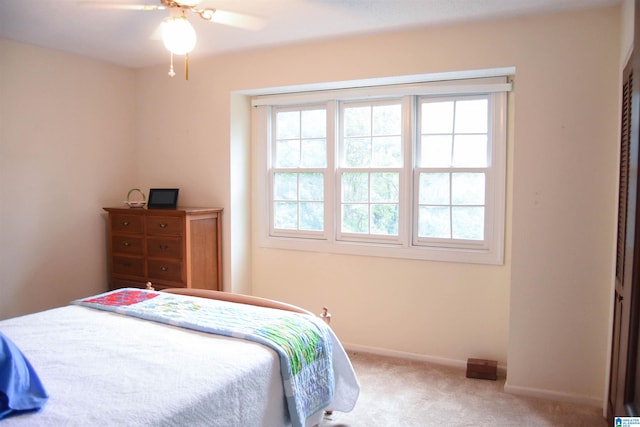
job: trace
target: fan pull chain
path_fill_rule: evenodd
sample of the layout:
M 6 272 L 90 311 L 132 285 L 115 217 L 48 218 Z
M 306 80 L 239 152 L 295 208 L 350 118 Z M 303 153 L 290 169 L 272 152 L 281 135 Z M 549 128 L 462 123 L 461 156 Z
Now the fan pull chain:
M 187 52 L 185 55 L 185 80 L 188 80 L 189 72 L 189 55 Z
M 168 73 L 168 75 L 171 77 L 173 77 L 177 74 L 174 72 L 173 61 L 173 54 L 171 51 L 170 56 L 170 69 Z

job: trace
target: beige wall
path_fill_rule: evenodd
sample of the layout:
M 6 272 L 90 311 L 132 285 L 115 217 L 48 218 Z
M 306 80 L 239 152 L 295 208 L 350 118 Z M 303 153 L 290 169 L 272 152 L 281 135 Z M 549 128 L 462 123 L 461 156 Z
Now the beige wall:
M 513 241 L 507 390 L 528 392 L 554 393 L 561 397 L 581 396 L 592 397 L 595 404 L 602 394 L 605 371 L 608 365 L 607 356 L 613 238 L 615 224 L 619 81 L 620 35 L 618 10 L 611 10 L 608 19 L 598 20 L 550 20 L 538 37 L 529 39 L 538 49 L 529 52 L 518 67 L 516 102 L 513 197 Z
M 134 72 L 115 66 L 53 51 L 0 40 L 0 319 L 66 304 L 72 299 L 106 290 L 105 218 L 101 215 L 102 206 L 123 201 L 127 190 L 135 184 L 136 164 L 134 105 Z
M 634 30 L 635 6 L 635 0 L 623 0 L 621 6 L 620 12 L 621 16 L 621 41 L 622 45 L 621 50 L 621 69 L 624 67 L 630 55 L 633 46 Z
M 620 51 L 620 9 L 609 9 L 481 23 L 305 44 L 191 60 L 190 81 L 166 77 L 166 65 L 136 71 L 133 83 L 129 72 L 74 58 L 55 57 L 70 68 L 97 67 L 98 76 L 114 93 L 120 107 L 102 111 L 113 127 L 114 135 L 100 135 L 97 144 L 107 160 L 82 170 L 81 176 L 91 184 L 99 199 L 89 208 L 76 212 L 82 201 L 73 202 L 65 212 L 74 214 L 76 221 L 62 218 L 66 228 L 82 218 L 93 237 L 84 253 L 104 251 L 100 219 L 90 219 L 104 202 L 118 202 L 129 186 L 180 186 L 183 205 L 214 205 L 224 207 L 225 288 L 283 300 L 316 311 L 328 304 L 334 316 L 333 327 L 348 346 L 463 365 L 468 357 L 492 357 L 508 368 L 508 387 L 515 392 L 543 394 L 601 405 L 603 397 L 608 329 L 616 192 L 618 94 Z M 506 264 L 499 267 L 296 252 L 259 248 L 249 224 L 262 213 L 251 197 L 252 170 L 249 135 L 250 109 L 244 91 L 275 86 L 501 67 L 516 66 L 509 148 Z M 61 291 L 69 280 L 66 268 L 49 276 L 29 260 L 35 244 L 2 263 L 2 299 L 7 286 L 23 311 L 41 308 L 26 296 L 32 283 Z M 35 211 L 19 236 L 5 228 L 20 228 L 22 216 L 4 203 L 22 201 L 20 191 L 2 186 L 2 238 L 9 234 L 14 242 L 29 240 L 48 245 L 54 236 L 39 233 L 38 222 L 53 225 L 44 206 Z M 19 164 L 28 151 L 14 134 L 9 144 L 18 147 L 11 160 L 0 159 L 3 175 L 6 164 Z M 102 83 L 70 99 L 97 107 Z M 19 115 L 17 131 L 32 124 L 27 113 L 10 105 L 12 114 Z M 67 182 L 66 191 L 77 193 L 67 183 L 78 172 L 71 167 L 53 176 Z M 1 182 L 19 182 L 30 173 L 29 163 L 18 171 Z M 57 248 L 67 264 L 78 258 L 70 254 L 74 241 Z M 87 137 L 74 135 L 65 144 L 80 145 Z M 124 154 L 129 166 L 112 172 Z M 34 271 L 42 280 L 25 280 L 26 271 Z M 56 77 L 54 87 L 65 87 L 65 77 Z M 28 102 L 38 105 L 38 95 L 30 92 Z M 28 63 L 15 68 L 17 73 L 30 71 Z M 47 51 L 35 54 L 33 59 L 43 61 Z M 47 89 L 42 80 L 36 80 L 36 89 Z M 73 159 L 82 159 L 90 154 L 79 152 Z M 49 148 L 43 138 L 36 148 Z M 91 272 L 102 275 L 104 265 Z M 90 125 L 104 131 L 102 123 Z M 63 134 L 63 123 L 54 129 Z
M 139 147 L 143 152 L 141 167 L 145 183 L 166 180 L 168 175 L 188 189 L 193 200 L 225 206 L 225 254 L 234 253 L 230 245 L 243 245 L 233 225 L 237 217 L 244 221 L 248 204 L 228 189 L 245 184 L 247 165 L 232 154 L 229 142 L 235 134 L 237 109 L 244 124 L 246 113 L 234 92 L 270 87 L 402 75 L 516 66 L 509 158 L 507 253 L 505 266 L 485 266 L 296 252 L 259 248 L 255 234 L 245 242 L 253 246 L 252 257 L 225 258 L 226 289 L 251 289 L 257 295 L 282 299 L 316 311 L 328 304 L 334 316 L 333 326 L 344 342 L 353 347 L 463 364 L 469 356 L 492 358 L 509 367 L 507 386 L 513 392 L 545 395 L 602 405 L 608 337 L 609 297 L 616 197 L 617 125 L 620 43 L 620 10 L 609 9 L 362 37 L 226 55 L 192 62 L 190 82 L 166 79 L 164 66 L 138 73 L 141 106 Z M 157 105 L 172 106 L 171 125 L 156 113 Z M 245 150 L 242 138 L 233 139 L 233 150 Z M 261 215 L 260 206 L 250 206 L 254 219 Z M 238 278 L 246 265 L 250 273 Z

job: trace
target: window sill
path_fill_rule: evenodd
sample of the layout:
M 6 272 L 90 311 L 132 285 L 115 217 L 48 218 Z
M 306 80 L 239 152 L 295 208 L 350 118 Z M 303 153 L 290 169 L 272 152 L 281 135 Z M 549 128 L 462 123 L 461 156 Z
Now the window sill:
M 504 265 L 503 247 L 488 249 L 468 249 L 433 247 L 425 247 L 379 244 L 329 241 L 270 236 L 261 238 L 258 243 L 259 247 L 277 249 L 337 254 L 376 257 L 394 258 L 446 262 L 453 262 L 475 264 Z

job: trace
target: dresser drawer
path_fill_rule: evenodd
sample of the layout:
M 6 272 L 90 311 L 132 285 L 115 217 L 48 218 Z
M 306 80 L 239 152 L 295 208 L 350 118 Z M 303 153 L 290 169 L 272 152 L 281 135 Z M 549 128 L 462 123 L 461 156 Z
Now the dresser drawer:
M 136 288 L 147 289 L 147 283 L 151 283 L 152 288 L 156 290 L 160 290 L 173 287 L 184 287 L 183 283 L 174 283 L 168 284 L 152 283 L 145 280 L 139 280 L 116 278 L 111 278 L 110 283 L 110 290 L 122 288 Z
M 147 240 L 147 254 L 149 257 L 170 258 L 181 260 L 183 257 L 183 242 L 181 237 L 149 237 Z
M 183 220 L 178 217 L 149 216 L 146 218 L 147 224 L 146 231 L 148 235 L 179 236 L 183 235 Z
M 116 256 L 112 256 L 112 265 L 113 273 L 117 274 L 133 276 L 139 276 L 144 277 L 144 258 L 130 257 Z
M 137 255 L 144 255 L 144 241 L 143 237 L 134 236 L 126 235 L 114 235 L 112 237 L 111 248 L 113 253 L 117 253 Z
M 144 233 L 143 218 L 141 215 L 112 214 L 111 227 L 112 233 L 124 232 L 125 233 Z
M 147 282 L 151 282 L 156 289 L 171 287 L 196 288 L 220 290 L 222 283 L 221 230 L 222 208 L 186 208 L 166 210 L 152 209 L 131 209 L 127 207 L 104 207 L 104 211 L 108 213 L 108 227 L 107 244 L 109 252 L 109 284 L 112 289 L 123 287 L 145 287 Z
M 147 262 L 149 279 L 153 282 L 154 279 L 161 280 L 182 282 L 182 263 L 179 261 L 157 260 L 149 259 Z

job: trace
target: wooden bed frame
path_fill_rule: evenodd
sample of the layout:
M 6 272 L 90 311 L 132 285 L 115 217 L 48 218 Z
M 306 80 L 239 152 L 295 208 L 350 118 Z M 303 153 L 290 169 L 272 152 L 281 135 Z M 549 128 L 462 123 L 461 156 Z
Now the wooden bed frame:
M 311 315 L 313 316 L 314 314 L 302 308 L 289 304 L 269 299 L 252 296 L 221 291 L 189 288 L 168 288 L 162 290 L 162 292 L 206 298 L 257 306 L 277 309 Z M 148 289 L 153 289 L 150 284 L 146 284 Z

